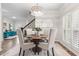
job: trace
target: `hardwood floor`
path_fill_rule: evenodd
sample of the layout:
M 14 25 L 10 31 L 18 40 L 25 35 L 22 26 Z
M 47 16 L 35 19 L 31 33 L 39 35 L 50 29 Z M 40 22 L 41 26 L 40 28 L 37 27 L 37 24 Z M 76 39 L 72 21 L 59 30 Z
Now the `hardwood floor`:
M 66 52 L 72 56 L 76 56 L 76 54 L 69 50 L 69 49 L 59 42 L 57 42 L 61 47 L 62 45 L 62 49 L 66 51 Z
M 55 46 L 55 54 L 58 56 L 71 56 L 60 44 L 56 43 Z
M 16 37 L 15 39 L 5 40 L 4 41 L 2 45 L 3 50 L 0 52 L 0 55 L 3 54 L 13 47 L 16 46 L 17 42 L 17 41 Z M 66 51 L 60 44 L 56 43 L 55 44 L 55 55 L 58 56 L 71 56 L 71 54 Z
M 16 42 L 17 44 L 16 38 L 14 39 L 8 39 L 3 41 L 2 45 L 2 49 L 3 49 L 0 53 L 0 55 L 4 53 L 14 46 L 15 46 Z

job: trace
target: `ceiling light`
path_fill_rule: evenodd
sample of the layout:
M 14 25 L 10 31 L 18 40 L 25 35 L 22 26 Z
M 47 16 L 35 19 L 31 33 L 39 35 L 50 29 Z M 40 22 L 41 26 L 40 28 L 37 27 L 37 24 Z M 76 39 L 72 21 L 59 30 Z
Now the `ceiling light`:
M 14 16 L 11 18 L 16 19 L 16 17 Z
M 44 14 L 40 11 L 36 12 L 35 11 L 30 14 L 34 16 L 40 16 Z
M 42 7 L 37 4 L 33 6 L 32 5 L 31 11 L 31 15 L 35 16 L 39 16 L 43 15 L 42 10 L 41 12 Z
M 2 12 L 8 12 L 8 10 L 4 9 L 2 9 Z

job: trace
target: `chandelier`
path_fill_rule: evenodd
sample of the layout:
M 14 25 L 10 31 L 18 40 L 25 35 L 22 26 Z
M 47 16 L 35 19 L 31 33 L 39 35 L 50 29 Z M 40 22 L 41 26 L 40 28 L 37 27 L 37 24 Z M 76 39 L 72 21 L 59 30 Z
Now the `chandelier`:
M 31 11 L 31 15 L 35 16 L 39 16 L 43 15 L 42 10 L 41 12 L 42 7 L 37 4 L 33 6 L 32 5 Z

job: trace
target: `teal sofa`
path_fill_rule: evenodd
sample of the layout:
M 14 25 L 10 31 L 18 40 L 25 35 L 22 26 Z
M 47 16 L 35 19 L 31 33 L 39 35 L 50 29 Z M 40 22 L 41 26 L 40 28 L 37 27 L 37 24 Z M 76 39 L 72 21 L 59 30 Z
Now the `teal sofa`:
M 11 36 L 15 36 L 16 34 L 16 32 L 14 31 L 7 31 L 9 32 L 4 32 L 3 34 L 4 38 L 7 38 Z

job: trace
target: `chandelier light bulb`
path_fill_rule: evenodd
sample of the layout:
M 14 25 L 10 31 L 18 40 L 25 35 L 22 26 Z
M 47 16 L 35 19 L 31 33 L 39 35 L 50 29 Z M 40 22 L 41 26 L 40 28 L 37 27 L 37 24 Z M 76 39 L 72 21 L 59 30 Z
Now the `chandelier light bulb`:
M 40 16 L 44 14 L 41 12 L 42 7 L 41 9 L 40 5 L 39 7 L 37 3 L 35 6 L 32 6 L 31 11 L 31 15 L 36 16 Z

